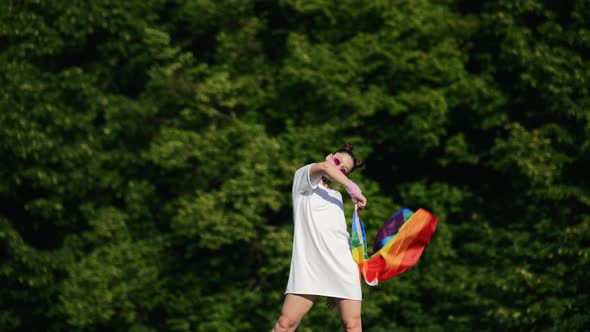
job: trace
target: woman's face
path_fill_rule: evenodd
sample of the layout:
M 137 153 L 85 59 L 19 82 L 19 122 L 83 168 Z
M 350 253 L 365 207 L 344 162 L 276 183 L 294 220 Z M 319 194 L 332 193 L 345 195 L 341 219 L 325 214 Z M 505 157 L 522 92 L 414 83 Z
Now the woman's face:
M 344 175 L 348 175 L 352 169 L 354 164 L 353 165 L 353 161 L 351 157 L 348 153 L 344 153 L 340 152 L 341 153 L 331 154 L 326 158 L 328 162 L 330 162 L 340 170 Z

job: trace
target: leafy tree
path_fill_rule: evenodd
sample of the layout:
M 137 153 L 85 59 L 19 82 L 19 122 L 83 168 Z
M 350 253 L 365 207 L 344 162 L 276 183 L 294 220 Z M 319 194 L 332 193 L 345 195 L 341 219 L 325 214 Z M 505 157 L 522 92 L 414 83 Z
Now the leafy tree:
M 0 4 L 0 180 L 0 285 L 0 329 L 4 331 L 268 331 L 279 314 L 288 273 L 292 236 L 290 189 L 293 171 L 306 163 L 319 160 L 346 142 L 352 142 L 368 166 L 353 176 L 370 201 L 362 216 L 372 237 L 384 219 L 402 206 L 427 208 L 440 217 L 438 229 L 416 268 L 376 288 L 364 287 L 363 324 L 367 331 L 588 330 L 590 323 L 584 309 L 589 305 L 585 279 L 589 270 L 590 190 L 585 170 L 590 166 L 589 72 L 588 1 L 390 1 L 269 1 L 203 0 L 124 2 L 101 0 L 70 3 L 55 1 L 6 1 Z M 301 331 L 336 330 L 340 324 L 337 314 L 319 302 L 299 327 Z M 353 206 L 346 200 L 346 211 L 349 216 Z

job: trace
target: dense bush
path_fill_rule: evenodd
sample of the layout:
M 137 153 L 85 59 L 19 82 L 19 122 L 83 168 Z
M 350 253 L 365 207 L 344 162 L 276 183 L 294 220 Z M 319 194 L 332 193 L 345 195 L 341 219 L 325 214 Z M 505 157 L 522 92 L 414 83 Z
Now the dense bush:
M 353 176 L 369 199 L 363 217 L 370 235 L 399 207 L 426 208 L 440 216 L 438 230 L 417 267 L 376 288 L 364 287 L 363 322 L 366 331 L 572 331 L 589 329 L 587 278 L 590 268 L 590 87 L 590 1 L 469 1 L 249 0 L 113 1 L 5 1 L 0 3 L 0 258 L 0 331 L 269 331 L 280 311 L 288 274 L 292 236 L 290 190 L 293 171 L 306 163 L 319 160 L 345 142 L 352 142 L 368 166 Z M 319 302 L 301 324 L 300 331 L 338 331 L 338 315 Z

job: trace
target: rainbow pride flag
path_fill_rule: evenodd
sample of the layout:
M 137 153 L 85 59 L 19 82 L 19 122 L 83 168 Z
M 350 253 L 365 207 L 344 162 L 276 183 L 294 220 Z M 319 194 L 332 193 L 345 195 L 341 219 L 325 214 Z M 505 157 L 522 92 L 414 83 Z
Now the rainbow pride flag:
M 423 209 L 419 209 L 415 212 L 405 208 L 397 212 L 385 222 L 377 234 L 374 244 L 373 253 L 370 257 L 367 249 L 366 234 L 356 206 L 355 206 L 352 223 L 352 231 L 350 244 L 353 257 L 359 266 L 359 270 L 368 285 L 374 286 L 381 282 L 397 276 L 415 265 L 436 229 L 438 217 Z

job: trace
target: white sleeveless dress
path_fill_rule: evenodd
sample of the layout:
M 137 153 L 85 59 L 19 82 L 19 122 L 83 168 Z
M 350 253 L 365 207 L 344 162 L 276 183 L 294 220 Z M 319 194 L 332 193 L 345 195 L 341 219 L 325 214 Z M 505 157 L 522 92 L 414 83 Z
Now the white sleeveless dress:
M 296 171 L 294 178 L 292 190 L 294 225 L 294 233 L 292 257 L 289 278 L 285 293 L 316 295 L 356 300 L 362 301 L 361 280 L 357 264 L 353 260 L 350 249 L 349 238 L 341 194 L 335 190 L 327 188 L 320 184 L 322 177 L 310 178 L 309 170 L 312 164 L 303 167 Z

